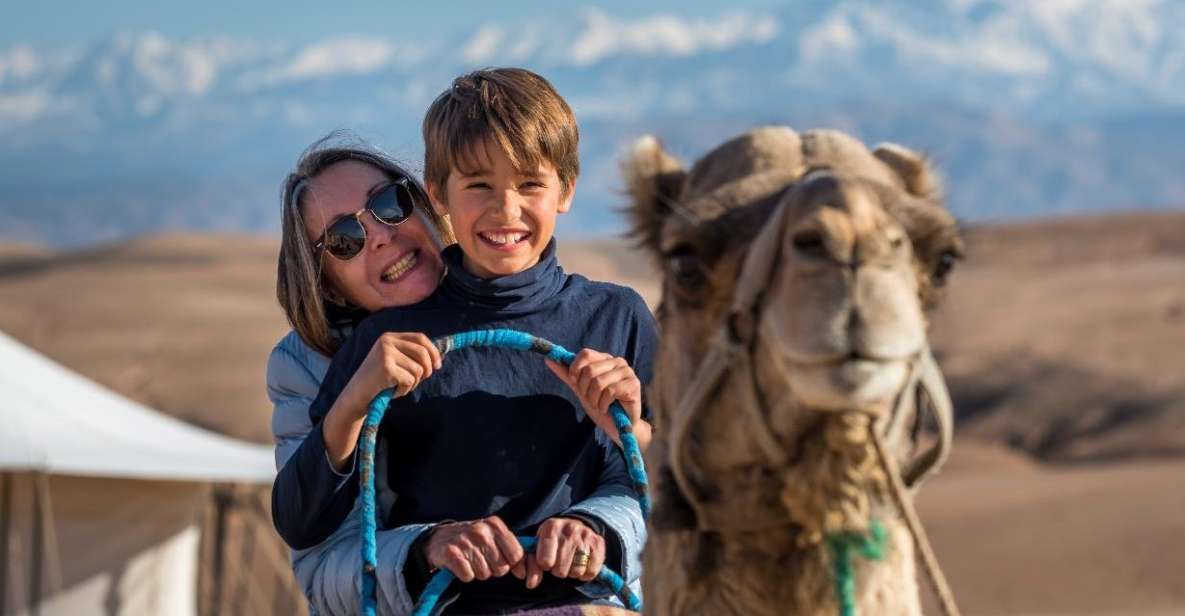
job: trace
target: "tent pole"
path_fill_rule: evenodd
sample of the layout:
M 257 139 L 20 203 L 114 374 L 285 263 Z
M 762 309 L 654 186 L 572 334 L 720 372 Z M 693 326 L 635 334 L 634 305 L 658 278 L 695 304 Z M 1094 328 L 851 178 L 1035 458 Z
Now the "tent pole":
M 12 478 L 10 473 L 4 472 L 2 476 L 2 484 L 0 484 L 0 614 L 9 614 L 8 591 L 8 565 L 10 558 L 9 538 L 12 515 Z
M 9 553 L 5 555 L 13 566 L 8 568 L 8 573 L 10 580 L 7 589 L 9 606 L 14 610 L 19 610 L 25 605 L 29 603 L 25 578 L 28 559 L 25 554 L 25 538 L 22 533 L 24 529 L 17 525 L 26 518 L 19 517 L 16 510 L 19 505 L 17 494 L 20 490 L 21 480 L 29 474 L 17 472 L 9 475 L 10 487 L 9 491 L 11 520 L 9 524 L 9 533 L 7 537 Z
M 238 560 L 240 570 L 235 591 L 235 605 L 239 614 L 251 612 L 243 610 L 247 605 L 247 599 L 251 597 L 247 590 L 252 586 L 248 578 L 250 574 L 254 574 L 254 537 L 248 534 L 248 528 L 249 520 L 244 519 L 241 507 L 235 506 L 235 516 L 239 523 L 239 540 L 241 544 L 241 553 Z M 241 504 L 236 501 L 236 505 Z
M 212 577 L 213 581 L 212 596 L 210 604 L 211 614 L 220 614 L 222 609 L 222 603 L 224 592 L 224 566 L 226 555 L 225 542 L 226 544 L 227 509 L 230 503 L 231 497 L 227 492 L 225 486 L 215 485 L 214 494 L 215 518 Z
M 36 477 L 32 486 L 34 512 L 32 541 L 29 592 L 28 600 L 29 604 L 29 613 L 33 616 L 40 615 L 43 564 L 42 559 L 44 547 L 42 505 L 36 483 Z
M 57 539 L 55 522 L 53 514 L 52 497 L 48 473 L 37 473 L 36 478 L 36 484 L 42 504 L 41 512 L 43 517 L 43 523 L 48 573 L 49 591 L 54 592 L 61 591 L 63 584 L 60 547 Z

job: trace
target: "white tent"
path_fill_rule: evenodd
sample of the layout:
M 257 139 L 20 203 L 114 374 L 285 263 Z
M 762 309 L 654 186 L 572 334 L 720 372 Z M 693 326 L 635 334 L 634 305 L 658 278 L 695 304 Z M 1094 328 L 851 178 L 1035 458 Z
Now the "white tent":
M 189 425 L 124 398 L 72 372 L 0 332 L 0 614 L 196 614 L 199 526 L 210 497 L 211 482 L 270 483 L 275 473 L 271 449 L 218 435 Z

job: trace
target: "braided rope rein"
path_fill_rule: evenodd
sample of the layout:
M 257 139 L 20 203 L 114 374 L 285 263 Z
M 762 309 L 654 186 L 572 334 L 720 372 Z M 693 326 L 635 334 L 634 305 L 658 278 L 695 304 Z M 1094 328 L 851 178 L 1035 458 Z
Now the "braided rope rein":
M 960 612 L 915 510 L 903 474 L 888 454 L 884 441 L 871 417 L 858 411 L 835 414 L 825 423 L 823 433 L 807 442 L 811 450 L 798 455 L 800 462 L 783 470 L 781 499 L 792 524 L 799 529 L 799 548 L 824 543 L 830 550 L 835 598 L 840 616 L 856 615 L 856 557 L 874 561 L 883 559 L 888 538 L 881 521 L 872 517 L 871 495 L 889 493 L 892 503 L 904 519 L 920 555 L 925 573 L 939 598 L 943 614 L 957 616 Z M 684 469 L 681 440 L 687 437 L 689 426 L 732 371 L 749 372 L 747 342 L 736 339 L 734 330 L 720 330 L 679 401 L 675 415 L 668 429 L 671 477 L 692 510 L 699 532 L 712 532 L 721 517 L 710 514 Z M 901 408 L 916 385 L 927 392 L 940 433 L 938 443 L 910 466 L 908 477 L 915 482 L 932 473 L 948 454 L 951 435 L 951 403 L 942 375 L 928 349 L 924 349 L 915 359 L 909 379 L 898 398 L 890 419 L 901 417 Z M 755 433 L 759 449 L 774 467 L 781 466 L 786 457 L 760 413 L 749 413 L 759 428 Z M 761 398 L 751 393 L 750 402 L 740 404 L 742 410 L 751 411 Z
M 366 616 L 375 616 L 377 612 L 377 542 L 377 517 L 374 462 L 378 428 L 393 397 L 394 389 L 387 389 L 377 395 L 370 404 L 362 430 L 360 474 L 362 506 L 362 613 Z M 544 339 L 517 330 L 495 329 L 465 332 L 443 337 L 433 341 L 442 356 L 465 347 L 496 347 L 534 352 L 568 366 L 575 360 L 575 353 Z M 651 503 L 642 454 L 627 414 L 618 402 L 614 401 L 610 407 L 610 414 L 619 433 L 628 473 L 644 519 L 649 517 Z M 412 612 L 416 616 L 428 616 L 443 593 L 456 577 L 447 570 L 440 570 L 429 582 Z M 641 600 L 630 591 L 621 576 L 603 566 L 596 579 L 615 593 L 630 610 L 641 610 Z M 525 550 L 534 548 L 535 538 L 519 536 L 518 540 Z
M 454 574 L 446 569 L 442 569 L 430 580 L 413 609 L 412 616 L 430 616 L 439 600 L 450 584 L 456 579 Z M 597 576 L 596 581 L 606 586 L 617 595 L 628 609 L 635 611 L 640 611 L 642 607 L 640 598 L 632 592 L 621 576 L 607 567 L 602 567 Z M 536 547 L 537 537 L 517 536 L 518 541 L 525 551 L 530 551 Z

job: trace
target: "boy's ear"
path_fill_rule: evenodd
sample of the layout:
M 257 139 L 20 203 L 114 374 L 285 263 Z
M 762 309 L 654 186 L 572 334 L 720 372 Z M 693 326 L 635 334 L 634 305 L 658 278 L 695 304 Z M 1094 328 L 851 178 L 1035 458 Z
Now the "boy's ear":
M 441 197 L 435 184 L 433 183 L 426 183 L 425 188 L 429 200 L 434 212 L 439 216 L 447 216 L 448 214 L 446 203 Z
M 558 205 L 557 210 L 558 213 L 565 213 L 570 210 L 574 197 L 577 180 L 577 178 L 573 177 L 568 184 L 566 192 Z

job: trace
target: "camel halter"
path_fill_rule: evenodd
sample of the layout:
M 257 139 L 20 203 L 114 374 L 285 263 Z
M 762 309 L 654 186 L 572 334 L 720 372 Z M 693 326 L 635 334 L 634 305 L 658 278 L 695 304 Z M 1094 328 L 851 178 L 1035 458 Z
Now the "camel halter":
M 783 516 L 777 516 L 759 501 L 725 509 L 703 497 L 688 474 L 689 453 L 687 445 L 691 429 L 713 395 L 733 371 L 751 376 L 739 392 L 744 398 L 741 409 L 754 442 L 771 469 L 783 468 L 790 458 L 769 424 L 770 408 L 758 386 L 751 358 L 765 292 L 781 259 L 784 229 L 789 217 L 787 204 L 782 203 L 754 242 L 745 259 L 732 306 L 696 370 L 689 389 L 681 397 L 670 423 L 669 468 L 683 498 L 693 510 L 697 532 L 712 532 L 769 529 L 793 524 Z M 923 567 L 939 599 L 943 612 L 949 616 L 959 615 L 952 593 L 913 506 L 908 489 L 934 473 L 949 455 L 953 430 L 953 407 L 943 377 L 927 345 L 910 358 L 908 374 L 884 427 L 885 434 L 896 438 L 905 428 L 903 420 L 910 396 L 924 391 L 929 404 L 916 400 L 919 415 L 925 408 L 931 410 L 939 431 L 937 442 L 911 462 L 903 475 L 890 455 L 876 421 L 869 422 L 869 431 L 879 464 L 887 477 L 894 506 L 900 511 L 922 558 Z M 768 498 L 758 490 L 749 490 L 750 498 Z M 746 518 L 737 521 L 738 510 Z

